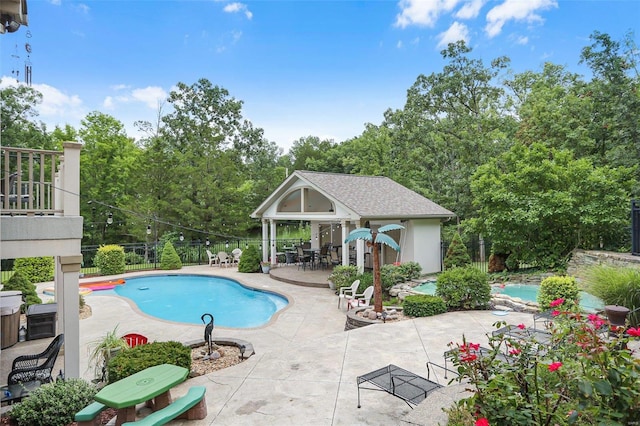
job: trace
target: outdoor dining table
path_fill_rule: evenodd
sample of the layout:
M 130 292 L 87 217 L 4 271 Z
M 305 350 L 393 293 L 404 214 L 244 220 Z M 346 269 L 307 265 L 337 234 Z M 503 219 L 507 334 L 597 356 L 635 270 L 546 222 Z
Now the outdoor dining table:
M 187 377 L 189 372 L 186 368 L 168 364 L 163 364 L 148 368 L 104 387 L 94 396 L 95 400 L 107 406 L 118 410 L 116 422 L 116 426 L 119 426 L 126 422 L 134 422 L 136 417 L 136 405 L 153 399 L 153 410 L 159 410 L 171 404 L 171 396 L 170 391 L 172 387 L 183 382 Z

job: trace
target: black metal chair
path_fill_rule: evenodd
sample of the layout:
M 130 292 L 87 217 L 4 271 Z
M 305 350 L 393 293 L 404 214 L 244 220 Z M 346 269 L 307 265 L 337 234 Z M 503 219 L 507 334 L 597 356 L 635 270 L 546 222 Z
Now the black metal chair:
M 311 260 L 311 255 L 309 254 L 305 254 L 302 246 L 297 246 L 297 254 L 298 270 L 301 264 L 303 266 L 303 270 L 307 270 L 306 269 L 307 264 L 310 264 Z
M 40 383 L 48 383 L 53 380 L 52 376 L 53 368 L 60 350 L 64 341 L 64 335 L 60 334 L 54 338 L 44 352 L 34 355 L 25 355 L 15 358 L 12 365 L 12 370 L 8 376 L 8 385 L 23 383 L 34 381 L 40 381 Z

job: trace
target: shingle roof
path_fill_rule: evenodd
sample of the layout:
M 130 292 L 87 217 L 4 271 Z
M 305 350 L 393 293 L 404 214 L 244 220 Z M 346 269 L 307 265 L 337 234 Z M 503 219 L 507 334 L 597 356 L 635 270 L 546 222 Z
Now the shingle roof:
M 357 213 L 360 217 L 369 218 L 404 218 L 437 217 L 442 218 L 455 216 L 455 214 L 430 200 L 386 177 L 378 176 L 366 176 L 304 171 L 296 171 L 294 173 L 340 203 Z

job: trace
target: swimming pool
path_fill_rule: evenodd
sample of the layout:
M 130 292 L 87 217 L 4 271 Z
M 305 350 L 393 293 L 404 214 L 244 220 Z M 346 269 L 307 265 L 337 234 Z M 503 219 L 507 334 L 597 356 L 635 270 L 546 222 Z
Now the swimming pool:
M 539 287 L 538 285 L 530 284 L 507 284 L 503 287 L 497 286 L 492 286 L 491 290 L 492 294 L 503 294 L 512 297 L 517 297 L 525 301 L 537 302 L 537 298 Z M 580 305 L 585 311 L 593 312 L 604 309 L 604 303 L 598 298 L 588 293 L 581 291 L 580 294 Z M 436 291 L 436 282 L 427 282 L 418 286 L 414 287 L 414 291 L 434 295 Z
M 202 324 L 201 317 L 203 313 L 211 313 L 215 318 L 215 326 L 235 328 L 245 328 L 256 327 L 266 324 L 276 312 L 287 306 L 287 299 L 275 293 L 248 288 L 233 280 L 220 277 L 196 275 L 156 275 L 152 276 L 129 278 L 124 285 L 117 286 L 113 290 L 115 294 L 129 299 L 135 303 L 141 311 L 148 315 L 171 321 L 198 324 Z

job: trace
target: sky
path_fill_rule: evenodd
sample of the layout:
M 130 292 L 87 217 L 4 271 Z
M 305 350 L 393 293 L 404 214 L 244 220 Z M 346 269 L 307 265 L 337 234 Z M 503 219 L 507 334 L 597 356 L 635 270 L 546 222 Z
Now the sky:
M 243 102 L 242 115 L 286 152 L 295 140 L 309 135 L 340 142 L 360 135 L 368 122 L 379 126 L 387 109 L 403 109 L 407 91 L 420 75 L 440 72 L 445 64 L 440 53 L 448 43 L 463 39 L 473 50 L 471 55 L 489 65 L 492 59 L 504 55 L 510 57 L 512 71 L 540 71 L 547 60 L 589 77 L 587 67 L 578 64 L 582 47 L 590 45 L 589 35 L 598 30 L 619 41 L 631 30 L 636 44 L 640 45 L 637 27 L 640 20 L 640 0 L 289 0 L 235 1 L 206 0 L 27 0 L 29 25 L 0 36 L 1 87 L 24 81 L 24 63 L 32 65 L 32 86 L 43 94 L 38 117 L 52 131 L 55 125 L 69 124 L 78 129 L 82 118 L 94 110 L 109 114 L 123 123 L 129 137 L 140 138 L 133 122 L 140 120 L 155 122 L 161 105 L 164 113 L 171 111 L 164 100 L 179 81 L 190 86 L 203 77 L 230 92 L 230 96 Z M 31 54 L 25 51 L 26 42 L 31 46 Z

